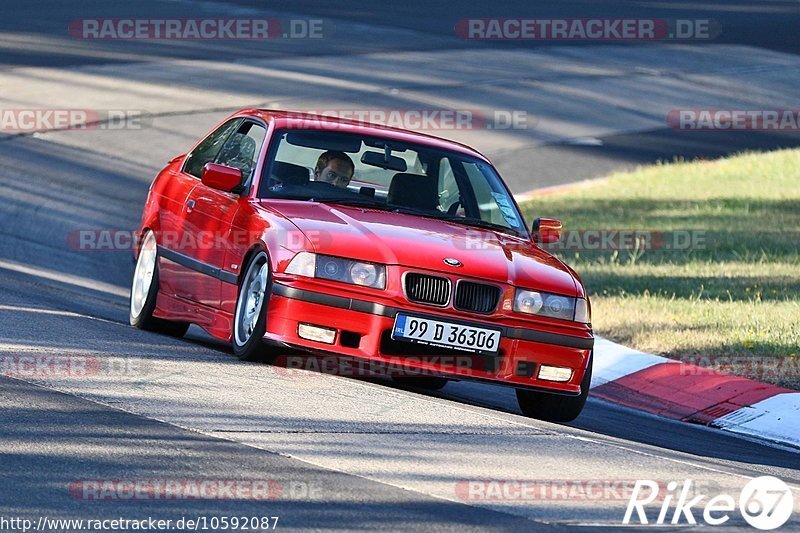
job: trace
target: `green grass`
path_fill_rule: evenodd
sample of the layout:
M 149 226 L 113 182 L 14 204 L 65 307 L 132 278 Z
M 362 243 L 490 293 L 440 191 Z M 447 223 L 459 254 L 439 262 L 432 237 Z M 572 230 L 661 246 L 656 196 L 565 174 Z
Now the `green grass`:
M 561 219 L 566 230 L 649 230 L 666 234 L 668 243 L 673 232 L 695 236 L 695 245 L 680 249 L 635 248 L 591 251 L 569 248 L 557 252 L 582 276 L 593 302 L 593 324 L 597 333 L 637 349 L 679 358 L 701 356 L 748 356 L 753 360 L 771 357 L 797 357 L 800 352 L 800 149 L 765 153 L 748 153 L 721 160 L 656 165 L 610 176 L 608 181 L 584 188 L 546 196 L 521 206 L 528 220 L 542 215 Z M 734 372 L 800 389 L 800 364 L 781 367 L 792 369 L 767 375 L 752 372 L 753 364 L 734 364 Z

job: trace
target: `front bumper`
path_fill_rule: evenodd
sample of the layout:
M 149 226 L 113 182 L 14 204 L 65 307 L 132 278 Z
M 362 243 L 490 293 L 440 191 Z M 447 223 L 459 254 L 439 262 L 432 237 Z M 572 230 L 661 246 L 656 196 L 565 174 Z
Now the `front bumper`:
M 590 333 L 584 337 L 463 318 L 446 314 L 396 306 L 273 282 L 272 293 L 267 313 L 265 339 L 314 351 L 329 352 L 375 363 L 372 368 L 409 374 L 417 371 L 422 375 L 439 375 L 454 379 L 484 381 L 516 387 L 568 395 L 580 394 L 580 384 L 587 366 L 594 340 Z M 432 348 L 392 340 L 390 335 L 398 312 L 448 321 L 466 322 L 472 325 L 503 329 L 497 356 L 481 356 L 462 351 Z M 335 329 L 337 333 L 333 345 L 305 339 L 297 335 L 300 322 Z M 537 379 L 539 365 L 547 365 L 573 368 L 572 377 L 565 383 Z

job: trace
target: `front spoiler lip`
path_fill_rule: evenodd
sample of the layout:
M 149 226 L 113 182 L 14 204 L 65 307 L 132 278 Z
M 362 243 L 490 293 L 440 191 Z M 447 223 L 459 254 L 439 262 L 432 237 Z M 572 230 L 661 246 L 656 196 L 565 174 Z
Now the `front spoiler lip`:
M 455 318 L 404 310 L 400 308 L 352 298 L 336 296 L 320 292 L 292 287 L 274 282 L 272 289 L 272 294 L 283 297 L 348 310 L 393 318 L 400 312 L 407 312 L 420 316 L 449 321 L 458 323 L 460 321 L 478 326 L 495 329 L 500 328 L 504 337 L 534 342 L 587 350 L 593 349 L 594 343 L 594 337 L 579 337 L 531 329 L 490 324 L 472 320 L 465 321 Z
M 515 389 L 522 389 L 531 391 L 563 396 L 576 397 L 580 395 L 581 391 L 575 392 L 550 388 L 537 385 L 531 385 L 519 383 L 508 382 L 501 379 L 496 379 L 463 375 L 444 371 L 437 370 L 435 376 L 420 375 L 407 377 L 441 377 L 453 381 L 459 381 L 476 382 L 499 386 L 508 387 Z M 295 349 L 314 355 L 329 356 L 337 353 L 335 352 L 317 348 L 311 348 L 281 341 L 277 343 L 284 347 Z M 346 377 L 356 379 L 368 378 L 391 377 L 386 375 L 377 375 L 375 376 L 344 376 Z M 347 357 L 360 357 L 356 355 L 351 355 Z

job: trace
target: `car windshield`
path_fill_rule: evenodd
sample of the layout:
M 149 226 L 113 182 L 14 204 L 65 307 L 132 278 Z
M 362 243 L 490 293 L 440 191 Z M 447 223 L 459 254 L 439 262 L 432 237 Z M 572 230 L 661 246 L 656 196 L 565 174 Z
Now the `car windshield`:
M 277 131 L 273 138 L 258 197 L 290 199 L 362 206 L 442 219 L 461 224 L 500 231 L 522 237 L 528 237 L 523 220 L 509 192 L 491 165 L 482 160 L 452 151 L 376 137 L 348 133 L 313 130 Z

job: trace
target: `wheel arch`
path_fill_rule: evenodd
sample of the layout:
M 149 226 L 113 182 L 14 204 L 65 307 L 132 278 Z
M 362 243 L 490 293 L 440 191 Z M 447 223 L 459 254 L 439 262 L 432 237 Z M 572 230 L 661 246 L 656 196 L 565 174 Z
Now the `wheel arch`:
M 140 228 L 135 233 L 133 240 L 132 238 L 133 254 L 134 260 L 138 258 L 139 251 L 143 242 L 144 238 L 148 232 L 153 232 L 156 237 L 156 240 L 158 244 L 159 221 L 158 213 L 153 213 L 148 217 L 143 218 Z
M 262 241 L 257 241 L 251 245 L 243 257 L 239 273 L 237 277 L 237 285 L 240 289 L 245 275 L 246 275 L 250 262 L 254 256 L 261 252 L 265 253 L 267 257 L 267 262 L 270 266 L 270 279 L 273 271 L 273 265 L 271 259 L 271 255 L 266 245 Z
M 156 244 L 158 244 L 156 230 L 149 225 L 144 225 L 141 229 L 137 230 L 134 235 L 132 241 L 132 252 L 134 261 L 138 260 L 139 252 L 140 254 L 141 247 L 147 234 L 152 232 L 156 237 Z

